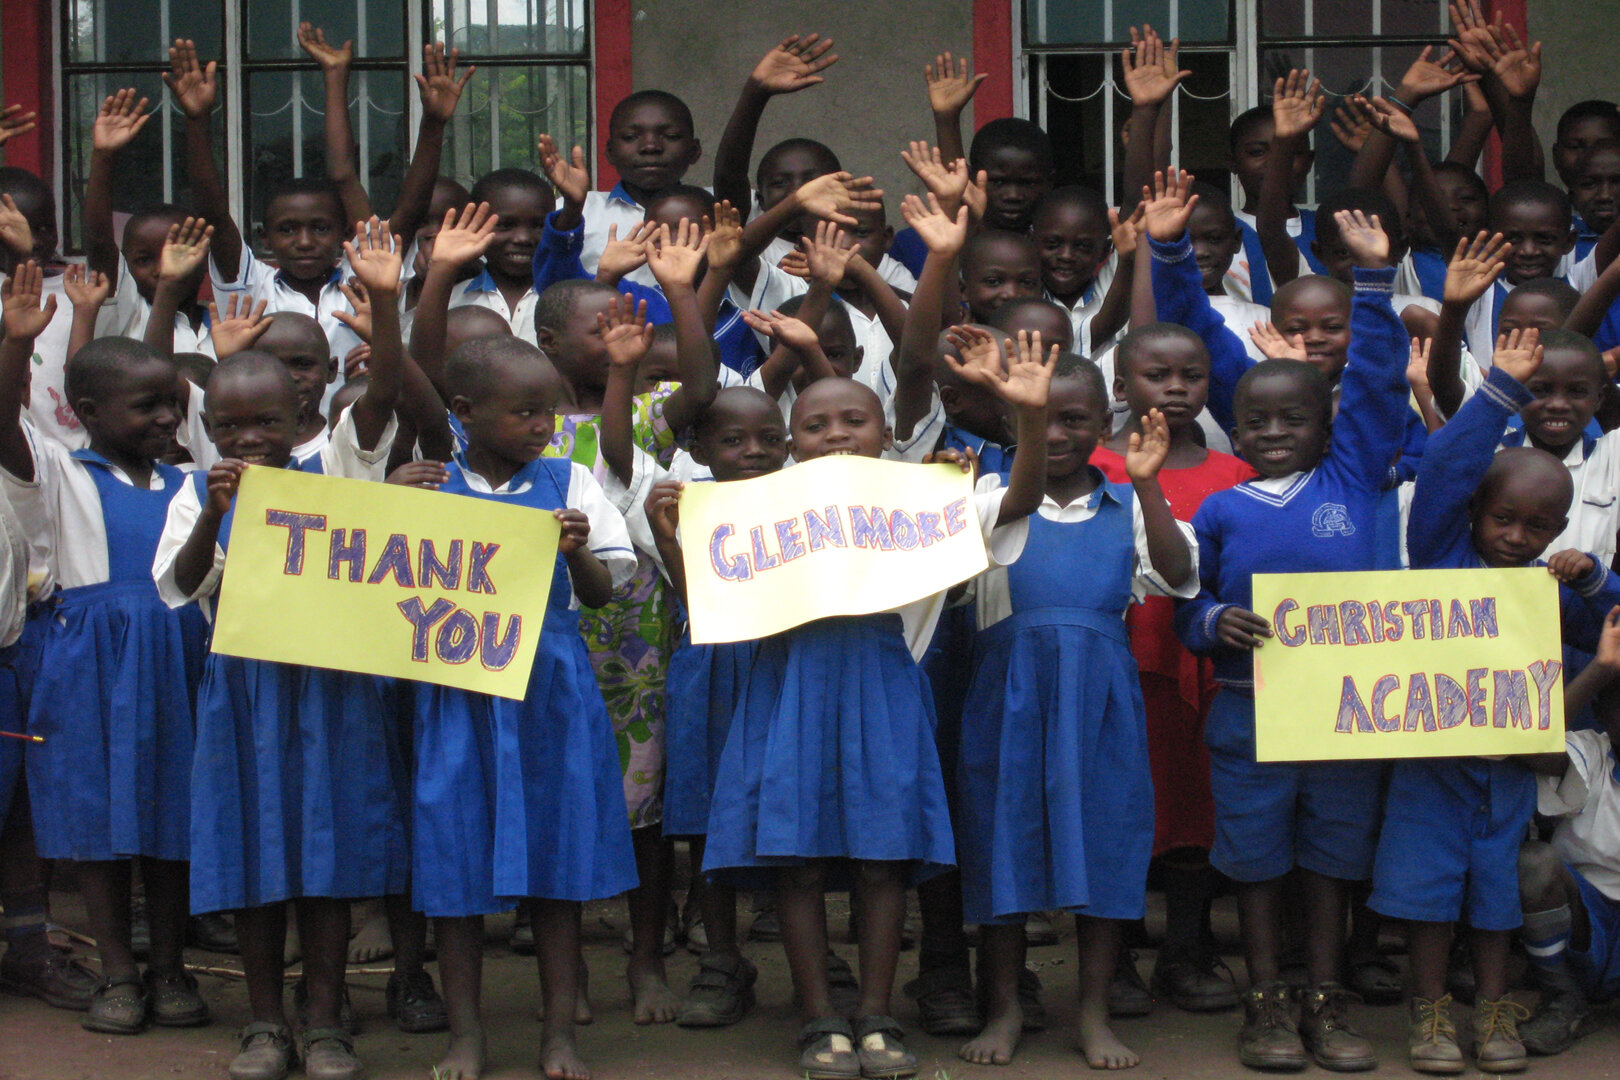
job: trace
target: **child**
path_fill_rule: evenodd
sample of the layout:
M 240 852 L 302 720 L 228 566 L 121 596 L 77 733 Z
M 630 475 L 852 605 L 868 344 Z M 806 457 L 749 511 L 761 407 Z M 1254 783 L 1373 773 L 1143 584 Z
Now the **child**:
M 719 773 L 737 780 L 714 791 L 704 869 L 776 867 L 778 910 L 796 994 L 807 1022 L 800 1034 L 800 1067 L 809 1077 L 911 1076 L 917 1061 L 900 1042 L 900 1027 L 887 1014 L 898 955 L 907 871 L 933 872 L 955 860 L 927 690 L 895 613 L 814 621 L 762 641 L 723 750 Z M 875 393 L 853 380 L 825 378 L 809 386 L 793 404 L 790 453 L 799 462 L 839 453 L 877 458 L 892 438 Z M 824 895 L 828 858 L 852 858 L 854 886 L 860 906 L 861 997 L 856 1024 L 834 1014 L 828 995 Z M 987 371 L 983 377 L 1018 411 L 1020 434 L 1034 440 L 1043 429 L 1049 367 L 1032 355 L 1025 337 L 1020 361 L 1005 378 Z M 1005 491 L 976 498 L 982 528 L 1015 522 L 1036 508 L 1045 456 L 1028 455 L 1015 463 Z
M 1576 166 L 1574 179 L 1569 188 L 1570 199 L 1576 218 L 1576 240 L 1573 252 L 1578 261 L 1594 249 L 1599 239 L 1620 217 L 1620 142 L 1599 144 L 1588 151 Z
M 466 343 L 446 363 L 445 382 L 467 443 L 459 461 L 444 468 L 423 462 L 430 486 L 457 494 L 535 508 L 554 514 L 562 527 L 546 621 L 523 702 L 421 683 L 415 684 L 414 906 L 433 918 L 453 1039 L 435 1074 L 450 1080 L 473 1080 L 487 1064 L 479 1005 L 484 916 L 511 909 L 513 898 L 530 898 L 546 1019 L 539 1066 L 548 1077 L 589 1076 L 574 1045 L 580 904 L 634 888 L 636 877 L 611 725 L 578 628 L 578 605 L 603 606 L 632 573 L 636 562 L 621 519 L 584 465 L 543 456 L 565 386 L 553 367 L 535 348 L 508 336 Z M 640 328 L 621 324 L 609 345 Z
M 1073 351 L 1074 339 L 1071 320 L 1062 306 L 1048 299 L 1034 298 L 1017 298 L 1006 302 L 996 309 L 988 324 L 1005 335 L 1014 336 L 1021 331 L 1040 334 L 1044 342 L 1058 345 L 1061 351 Z
M 307 315 L 291 311 L 274 314 L 267 329 L 258 339 L 254 348 L 274 356 L 285 364 L 298 387 L 301 411 L 294 450 L 294 459 L 301 461 L 320 452 L 326 442 L 327 423 L 322 411 L 322 402 L 330 386 L 336 385 L 339 365 L 338 358 L 332 354 L 320 323 Z
M 1248 330 L 1257 323 L 1271 320 L 1268 308 L 1231 294 L 1227 289 L 1228 274 L 1234 259 L 1243 249 L 1243 237 L 1228 194 L 1215 186 L 1199 182 L 1194 185 L 1193 192 L 1199 196 L 1189 220 L 1188 230 L 1202 285 L 1212 307 L 1237 337 L 1247 345 L 1250 357 L 1257 361 L 1267 358 L 1249 339 Z
M 1242 250 L 1227 274 L 1227 294 L 1269 307 L 1277 274 L 1287 274 L 1289 279 L 1305 272 L 1320 272 L 1307 253 L 1315 232 L 1315 212 L 1294 206 L 1293 195 L 1313 167 L 1314 153 L 1293 122 L 1288 123 L 1285 137 L 1278 137 L 1273 107 L 1257 106 L 1239 115 L 1231 124 L 1229 135 L 1229 164 L 1243 191 L 1243 205 L 1234 211 L 1242 237 Z M 1262 242 L 1258 219 L 1263 190 L 1271 168 L 1276 170 L 1276 191 L 1280 196 L 1277 218 L 1298 252 L 1281 249 L 1276 253 L 1280 268 L 1270 267 L 1271 256 Z M 1307 115 L 1304 132 L 1316 119 Z M 1276 92 L 1280 97 L 1284 80 L 1278 80 Z
M 837 54 L 829 54 L 834 41 L 812 34 L 788 36 L 764 55 L 749 75 L 716 150 L 713 185 L 715 201 L 729 201 L 733 206 L 745 207 L 753 202 L 748 187 L 748 167 L 760 119 L 771 97 L 799 92 L 825 81 L 821 73 L 837 62 Z M 755 191 L 761 212 L 767 209 L 767 198 L 781 198 L 817 176 L 841 170 L 836 157 L 826 146 L 808 139 L 789 139 L 771 148 L 760 160 Z
M 516 168 L 502 168 L 488 174 L 473 185 L 470 203 L 488 206 L 495 224 L 492 238 L 485 251 L 483 272 L 453 287 L 449 306 L 476 305 L 489 308 L 506 318 L 516 336 L 535 345 L 534 312 L 538 297 L 532 272 L 547 218 L 555 204 L 555 196 L 545 180 L 531 172 Z
M 1439 758 L 1397 760 L 1391 773 L 1369 907 L 1382 915 L 1409 920 L 1412 988 L 1410 1062 L 1420 1072 L 1460 1072 L 1464 1061 L 1449 1014 L 1446 975 L 1453 921 L 1467 919 L 1474 961 L 1476 1063 L 1483 1072 L 1522 1071 L 1527 1061 L 1515 1022 L 1529 1013 L 1507 995 L 1509 932 L 1520 924 L 1516 870 L 1520 845 L 1535 810 L 1535 777 L 1520 759 Z M 1533 448 L 1496 451 L 1508 416 L 1532 400 L 1527 386 L 1542 360 L 1535 330 L 1500 337 L 1487 386 L 1436 434 L 1435 452 L 1426 458 L 1414 491 L 1407 544 L 1413 568 L 1532 566 L 1562 528 L 1574 488 L 1555 457 Z M 1592 651 L 1605 615 L 1620 597 L 1620 585 L 1604 565 L 1576 550 L 1556 553 L 1547 568 L 1559 579 L 1563 637 L 1572 645 Z
M 1097 193 L 1075 184 L 1048 192 L 1037 206 L 1030 229 L 1042 264 L 1042 277 L 1046 298 L 1066 308 L 1072 321 L 1075 349 L 1084 355 L 1104 347 L 1125 324 L 1128 311 L 1130 272 L 1126 259 L 1113 257 L 1109 209 Z
M 1153 857 L 1159 859 L 1166 904 L 1166 935 L 1157 955 L 1151 982 L 1157 993 L 1188 1011 L 1212 1011 L 1236 1005 L 1239 996 L 1228 975 L 1224 979 L 1209 940 L 1208 910 L 1219 881 L 1207 858 L 1215 834 L 1209 756 L 1204 740 L 1204 720 L 1217 688 L 1209 660 L 1191 656 L 1174 636 L 1172 601 L 1151 595 L 1128 611 L 1126 619 L 1146 709 L 1147 741 L 1155 798 Z M 1114 396 L 1128 405 L 1129 422 L 1092 453 L 1091 461 L 1111 483 L 1127 483 L 1124 453 L 1150 411 L 1157 410 L 1168 425 L 1170 445 L 1157 479 L 1177 521 L 1191 521 L 1207 496 L 1256 477 L 1254 469 L 1235 457 L 1206 449 L 1197 442 L 1196 429 L 1208 395 L 1210 358 L 1201 341 L 1193 332 L 1173 324 L 1157 323 L 1133 329 L 1115 351 Z
M 40 432 L 73 449 L 84 447 L 89 439 L 64 396 L 64 371 L 71 332 L 72 316 L 61 301 L 66 299 L 63 276 L 64 265 L 58 253 L 56 198 L 50 186 L 28 171 L 17 167 L 0 167 L 0 195 L 5 201 L 5 217 L 10 219 L 0 247 L 0 268 L 8 274 L 23 261 L 31 259 L 44 268 L 44 294 L 57 297 L 56 314 L 35 339 L 28 409 L 30 418 Z
M 1036 246 L 1027 236 L 1002 230 L 981 230 L 971 236 L 961 252 L 960 265 L 963 301 L 972 320 L 984 322 L 1006 301 L 1021 297 L 1038 297 L 1042 295 L 1042 264 Z
M 610 192 L 591 191 L 586 198 L 583 213 L 587 225 L 581 258 L 587 272 L 594 274 L 612 228 L 625 237 L 646 217 L 646 205 L 653 195 L 680 181 L 702 154 L 690 110 L 680 98 L 663 90 L 647 89 L 630 94 L 614 106 L 609 118 L 604 154 L 621 178 Z
M 0 348 L 0 380 L 9 427 L 0 428 L 0 482 L 46 563 L 53 614 L 42 622 L 29 692 L 28 732 L 45 739 L 27 755 L 39 855 L 74 862 L 104 975 L 82 1024 L 89 1031 L 134 1035 L 151 1020 L 166 1027 L 207 1024 L 209 1011 L 181 960 L 187 919 L 188 796 L 194 732 L 193 703 L 204 652 L 205 627 L 197 611 L 170 611 L 155 594 L 150 567 L 167 504 L 184 479 L 180 470 L 156 462 L 168 449 L 181 417 L 178 376 L 171 364 L 137 341 L 105 337 L 81 349 L 66 366 L 66 391 L 91 440 L 88 449 L 71 453 L 19 420 L 34 336 L 50 322 L 53 304 L 39 309 L 42 276 L 37 264 L 29 261 L 5 285 L 5 339 Z M 130 946 L 131 862 L 140 861 L 152 933 L 151 960 L 143 980 Z
M 1581 158 L 1599 143 L 1620 141 L 1620 108 L 1613 101 L 1597 100 L 1584 100 L 1571 105 L 1559 118 L 1551 151 L 1552 162 L 1561 181 L 1567 186 L 1573 186 L 1576 168 Z
M 1347 887 L 1371 871 L 1381 770 L 1377 763 L 1263 764 L 1255 762 L 1250 650 L 1271 633 L 1267 621 L 1249 611 L 1252 573 L 1393 568 L 1398 562 L 1394 508 L 1380 497 L 1409 413 L 1404 330 L 1388 302 L 1393 280 L 1387 237 L 1378 226 L 1346 213 L 1339 226 L 1358 263 L 1351 321 L 1354 327 L 1336 421 L 1327 379 L 1316 365 L 1272 359 L 1250 368 L 1237 383 L 1232 409 L 1235 446 L 1261 478 L 1208 496 L 1195 516 L 1203 590 L 1176 613 L 1176 632 L 1193 653 L 1213 656 L 1220 686 L 1206 724 L 1217 823 L 1211 863 L 1237 883 L 1246 959 L 1252 985 L 1244 995 L 1245 1021 L 1240 1038 L 1240 1060 L 1254 1068 L 1299 1069 L 1313 1056 L 1327 1068 L 1366 1069 L 1374 1060 L 1371 1045 L 1349 1025 L 1347 992 L 1339 983 Z M 1303 1031 L 1294 1018 L 1294 993 L 1279 977 L 1280 901 L 1284 876 L 1297 867 L 1304 892 L 1310 986 L 1303 998 Z M 1156 187 L 1146 214 L 1156 277 L 1191 258 L 1185 237 L 1187 177 Z
M 349 925 L 349 900 L 399 893 L 405 886 L 407 867 L 403 764 L 389 681 L 380 678 L 209 654 L 198 694 L 197 744 L 192 787 L 192 909 L 201 912 L 235 909 L 252 1014 L 230 1071 L 237 1080 L 284 1076 L 294 1053 L 282 998 L 286 900 L 295 900 L 308 990 L 308 1024 L 299 1036 L 299 1056 L 309 1077 L 349 1080 L 362 1072 L 350 1034 L 338 1022 Z M 392 419 L 405 361 L 399 337 L 396 298 L 401 257 L 384 225 L 373 218 L 345 248 L 349 264 L 375 301 L 373 344 L 367 390 L 342 418 L 322 452 L 300 463 L 291 457 L 301 410 L 297 385 L 283 363 L 264 353 L 245 351 L 220 362 L 209 379 L 206 419 L 222 460 L 175 493 L 152 568 L 161 596 L 174 609 L 213 596 L 223 570 L 234 496 L 244 469 L 259 466 L 380 480 L 396 425 Z
M 1502 234 L 1511 246 L 1500 280 L 1469 309 L 1464 340 L 1477 357 L 1493 348 L 1500 309 L 1509 290 L 1517 284 L 1541 277 L 1570 278 L 1575 268 L 1568 257 L 1575 243 L 1569 199 L 1562 191 L 1540 181 L 1525 180 L 1506 184 L 1493 194 L 1489 203 L 1488 230 Z M 1574 283 L 1578 289 L 1591 283 L 1590 278 Z M 1589 261 L 1602 256 L 1588 255 Z M 1593 265 L 1608 265 L 1606 260 Z

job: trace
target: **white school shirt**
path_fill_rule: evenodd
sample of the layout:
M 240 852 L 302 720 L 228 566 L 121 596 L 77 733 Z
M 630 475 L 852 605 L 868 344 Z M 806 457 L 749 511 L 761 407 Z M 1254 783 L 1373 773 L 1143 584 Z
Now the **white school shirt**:
M 516 307 L 510 307 L 487 269 L 477 276 L 457 284 L 451 291 L 448 307 L 479 306 L 494 311 L 507 320 L 514 335 L 538 348 L 537 332 L 534 315 L 538 297 L 532 285 L 519 298 Z
M 915 291 L 917 284 L 916 278 L 904 264 L 884 253 L 876 269 L 877 275 L 894 289 L 910 293 Z M 761 256 L 771 266 L 778 266 L 789 253 L 803 250 L 782 237 L 775 237 L 767 246 Z
M 176 434 L 176 440 L 189 454 L 197 469 L 206 470 L 221 459 L 209 435 L 203 419 L 205 400 L 205 391 L 187 378 L 185 382 L 188 394 L 184 415 Z
M 637 558 L 626 528 L 625 519 L 609 499 L 588 468 L 575 462 L 570 462 L 570 476 L 565 501 L 566 508 L 583 512 L 589 520 L 590 527 L 586 545 L 608 568 L 613 590 L 619 589 L 633 577 L 637 566 Z M 534 484 L 526 478 L 514 486 L 515 476 L 499 487 L 492 487 L 484 477 L 464 467 L 462 473 L 469 487 L 478 492 L 497 495 L 516 495 L 528 491 Z M 570 592 L 569 608 L 576 611 L 580 606 L 578 596 Z
M 1500 276 L 1488 291 L 1471 305 L 1465 320 L 1465 344 L 1477 356 L 1490 357 L 1494 351 L 1496 333 L 1495 316 L 1499 308 L 1496 301 L 1497 296 L 1505 297 L 1515 287 Z M 1583 295 L 1595 285 L 1600 269 L 1596 263 L 1595 248 L 1582 258 L 1576 260 L 1573 250 L 1562 257 L 1554 272 L 1554 277 L 1565 281 Z
M 609 191 L 591 191 L 587 193 L 583 210 L 584 227 L 580 255 L 581 264 L 588 275 L 594 276 L 607 241 L 610 227 L 617 226 L 616 236 L 623 239 L 646 220 L 646 208 L 631 198 L 620 182 Z M 626 279 L 651 287 L 656 285 L 656 280 L 649 267 L 644 264 L 626 275 Z
M 1593 554 L 1602 565 L 1612 562 L 1616 552 L 1617 533 L 1620 529 L 1620 431 L 1605 433 L 1593 443 L 1588 453 L 1584 437 L 1576 442 L 1564 459 L 1575 489 L 1566 528 L 1547 548 L 1548 554 L 1572 548 Z
M 1620 901 L 1620 784 L 1615 777 L 1616 763 L 1609 736 L 1601 731 L 1583 730 L 1566 732 L 1566 747 L 1569 763 L 1562 776 L 1537 776 L 1539 814 L 1560 818 L 1551 841 L 1559 856 L 1611 901 Z
M 991 544 L 995 548 L 991 569 L 975 579 L 976 618 L 982 631 L 1013 615 L 1013 609 L 1007 567 L 1017 560 L 1017 554 L 1008 555 L 1015 537 L 1019 554 L 1027 537 L 1029 525 L 1027 519 L 995 530 Z M 1171 587 L 1152 566 L 1140 500 L 1132 497 L 1132 524 L 1135 555 L 1132 589 L 1134 599 L 1139 603 L 1147 595 L 1192 599 L 1200 590 L 1197 540 L 1191 524 L 1176 521 L 1192 557 L 1192 573 L 1180 588 Z M 1095 516 L 1107 488 L 1100 484 L 1089 496 L 1061 507 L 1049 496 L 1044 496 L 1038 514 L 1046 520 L 1066 524 L 1088 521 Z M 1079 540 L 1075 550 L 1076 560 L 1085 558 L 1084 542 Z
M 97 318 L 96 336 L 121 336 L 143 341 L 153 306 L 142 297 L 121 253 L 118 258 L 115 290 Z M 177 311 L 174 318 L 173 353 L 201 353 L 210 357 L 216 357 L 206 314 L 199 326 L 194 326 L 184 313 Z
M 65 389 L 65 365 L 73 315 L 72 304 L 65 292 L 63 275 L 59 272 L 47 272 L 43 280 L 42 304 L 46 297 L 56 296 L 57 309 L 50 322 L 36 339 L 30 367 L 31 379 L 27 414 L 40 433 L 54 439 L 73 450 L 87 446 L 89 440 L 67 400 Z M 8 276 L 0 273 L 0 282 L 4 282 Z
M 684 482 L 713 482 L 711 469 L 697 463 L 687 451 L 678 449 L 667 469 L 638 447 L 633 447 L 632 483 L 625 485 L 610 468 L 601 486 L 606 498 L 623 517 L 630 541 L 637 553 L 646 556 L 667 580 L 670 575 L 657 548 L 656 538 L 645 510 L 645 503 L 654 485 L 662 480 L 676 480 Z
M 29 547 L 13 510 L 0 499 L 0 647 L 8 647 L 19 639 L 25 625 L 30 584 L 29 561 Z
M 1107 259 L 1100 265 L 1095 279 L 1072 308 L 1049 293 L 1043 291 L 1044 298 L 1056 304 L 1068 314 L 1071 322 L 1073 339 L 1070 351 L 1083 356 L 1089 356 L 1114 342 L 1112 337 L 1104 341 L 1092 341 L 1091 324 L 1111 286 L 1118 268 L 1118 253 L 1112 250 Z
M 361 340 L 353 330 L 332 314 L 337 311 L 353 314 L 353 308 L 338 286 L 354 276 L 345 256 L 340 258 L 314 304 L 288 284 L 280 271 L 257 258 L 244 241 L 238 276 L 234 282 L 223 281 L 213 256 L 209 256 L 209 270 L 214 289 L 222 293 L 244 293 L 255 304 L 262 299 L 267 301 L 266 314 L 282 311 L 301 313 L 316 319 L 327 336 L 330 355 L 340 360 L 339 381 L 327 385 L 321 407 L 324 413 L 343 379 L 340 363 Z M 218 301 L 222 306 L 226 299 L 222 295 Z
M 1228 295 L 1252 302 L 1253 294 L 1251 281 L 1252 273 L 1245 248 L 1241 244 L 1223 278 L 1223 285 Z M 1296 243 L 1303 230 L 1303 218 L 1296 213 L 1286 221 L 1286 232 Z M 1256 216 L 1233 208 L 1233 217 L 1258 232 Z M 1313 273 L 1304 253 L 1299 251 L 1297 277 Z
M 72 458 L 70 450 L 53 440 L 42 436 L 30 422 L 24 421 L 23 430 L 34 465 L 34 480 L 25 480 L 0 468 L 0 483 L 27 540 L 36 600 L 45 598 L 56 590 L 103 583 L 109 579 L 108 539 L 100 494 L 91 470 L 104 467 L 120 483 L 133 484 L 129 476 L 116 466 L 86 463 Z M 164 491 L 164 479 L 155 469 L 148 482 L 149 490 Z
M 210 598 L 218 588 L 225 562 L 225 550 L 216 543 L 212 567 L 197 589 L 189 594 L 180 589 L 175 577 L 175 564 L 181 549 L 191 535 L 203 508 L 194 483 L 185 483 L 170 502 L 167 518 L 155 554 L 153 572 L 160 596 L 172 609 L 200 600 L 205 615 L 212 619 Z M 331 432 L 329 444 L 319 453 L 324 475 L 382 482 L 385 478 L 387 461 L 397 430 L 397 420 L 391 417 L 374 450 L 365 450 L 359 444 L 350 406 L 344 411 Z

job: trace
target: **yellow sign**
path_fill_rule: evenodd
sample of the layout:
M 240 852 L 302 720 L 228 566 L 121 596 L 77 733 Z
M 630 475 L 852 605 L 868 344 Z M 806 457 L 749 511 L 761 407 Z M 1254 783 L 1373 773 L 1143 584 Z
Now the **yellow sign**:
M 212 651 L 249 658 L 417 680 L 515 699 L 525 696 L 552 581 L 560 528 L 552 515 L 532 508 L 402 486 L 321 476 L 288 469 L 251 467 L 244 473 L 235 504 L 228 556 L 213 631 Z
M 1274 636 L 1255 652 L 1257 760 L 1268 761 L 1506 755 L 1564 750 L 1563 674 L 1558 586 L 1545 568 L 1533 568 L 1257 575 L 1253 578 L 1254 610 L 1272 623 Z
M 761 638 L 820 618 L 885 611 L 940 592 L 986 569 L 987 559 L 980 524 L 974 509 L 972 478 L 955 465 L 920 465 L 836 455 L 797 465 L 768 476 L 734 482 L 689 484 L 682 490 L 680 514 L 692 642 L 719 643 Z

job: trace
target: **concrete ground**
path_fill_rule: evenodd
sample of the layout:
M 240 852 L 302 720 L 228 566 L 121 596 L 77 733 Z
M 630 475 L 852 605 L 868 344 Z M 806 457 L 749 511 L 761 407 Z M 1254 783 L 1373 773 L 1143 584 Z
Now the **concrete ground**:
M 580 1048 L 598 1080 L 794 1080 L 796 1020 L 785 962 L 779 944 L 750 944 L 747 951 L 760 968 L 759 1006 L 741 1025 L 715 1032 L 634 1026 L 623 977 L 623 905 L 590 904 L 585 915 L 595 1024 L 581 1030 Z M 96 1036 L 79 1028 L 77 1014 L 57 1011 L 29 999 L 0 996 L 0 1080 L 221 1080 L 235 1048 L 233 1031 L 246 1021 L 245 995 L 240 981 L 205 974 L 200 981 L 216 1018 L 210 1027 L 187 1030 L 154 1029 L 135 1037 Z M 1011 1067 L 970 1067 L 955 1056 L 959 1040 L 934 1039 L 914 1031 L 907 1043 L 921 1060 L 921 1080 L 974 1080 L 1083 1077 L 1091 1074 L 1072 1047 L 1067 1030 L 1076 1013 L 1072 925 L 1059 945 L 1029 952 L 1043 979 L 1052 1028 L 1027 1039 Z M 1150 1019 L 1120 1021 L 1117 1031 L 1144 1059 L 1132 1077 L 1189 1080 L 1254 1076 L 1235 1062 L 1236 1012 L 1196 1016 L 1162 1005 Z M 514 954 L 502 943 L 510 930 L 510 917 L 490 920 L 485 973 L 486 1020 L 491 1033 L 491 1080 L 535 1079 L 539 1026 L 533 1015 L 539 996 L 534 961 Z M 374 1080 L 426 1080 L 443 1047 L 443 1035 L 409 1036 L 396 1032 L 383 1013 L 383 973 L 353 973 L 350 982 L 354 1005 L 365 1027 L 357 1044 Z M 1532 1059 L 1529 1075 L 1574 1080 L 1620 1077 L 1620 1027 L 1611 1016 L 1605 1026 L 1559 1059 Z M 1375 1075 L 1415 1075 L 1406 1067 L 1404 1012 L 1398 1007 L 1362 1008 L 1357 1017 L 1384 1062 Z M 695 958 L 682 949 L 669 959 L 673 983 L 682 988 L 696 969 Z M 52 899 L 55 916 L 68 925 L 76 923 L 77 897 L 60 893 Z M 1216 929 L 1229 945 L 1234 921 L 1229 899 L 1217 907 Z M 235 968 L 238 958 L 194 951 L 187 958 L 197 964 Z M 915 1028 L 915 1007 L 897 993 L 894 1008 L 900 1023 Z M 828 903 L 835 935 L 843 928 L 848 906 L 835 896 Z M 915 951 L 902 958 L 900 983 L 915 974 Z M 854 963 L 854 946 L 839 944 L 838 950 Z M 1151 969 L 1152 953 L 1140 954 L 1144 975 Z

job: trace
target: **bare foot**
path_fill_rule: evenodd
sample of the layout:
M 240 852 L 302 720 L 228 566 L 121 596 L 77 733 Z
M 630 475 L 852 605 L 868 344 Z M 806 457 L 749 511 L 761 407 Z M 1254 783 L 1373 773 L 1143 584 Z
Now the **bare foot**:
M 639 963 L 633 959 L 627 969 L 627 977 L 631 987 L 634 1005 L 634 1022 L 639 1025 L 671 1022 L 675 1020 L 680 1006 L 680 998 L 668 986 L 661 961 Z
M 453 1036 L 442 1061 L 433 1069 L 434 1080 L 477 1080 L 487 1063 L 484 1036 L 480 1029 L 466 1034 Z
M 559 1034 L 546 1036 L 543 1042 L 540 1061 L 540 1068 L 548 1080 L 590 1080 L 590 1072 L 578 1055 L 575 1045 L 571 1037 Z
M 1106 1023 L 1106 1018 L 1089 1018 L 1083 1009 L 1077 1027 L 1079 1047 L 1090 1068 L 1111 1070 L 1133 1068 L 1140 1064 L 1140 1056 L 1120 1042 Z
M 1011 1007 L 997 1015 L 991 1016 L 978 1036 L 961 1047 L 958 1056 L 971 1063 L 985 1065 L 1008 1065 L 1019 1044 L 1023 1026 L 1023 1016 L 1021 1008 L 1015 1002 Z
M 576 999 L 574 1013 L 574 1025 L 579 1026 L 590 1025 L 595 1021 L 588 992 L 589 972 L 581 963 L 576 988 Z M 536 1019 L 543 1023 L 546 1019 L 544 1001 L 536 1009 Z
M 384 907 L 380 902 L 374 906 L 368 903 L 360 907 L 368 916 L 349 945 L 348 964 L 368 964 L 394 956 L 394 948 Z

